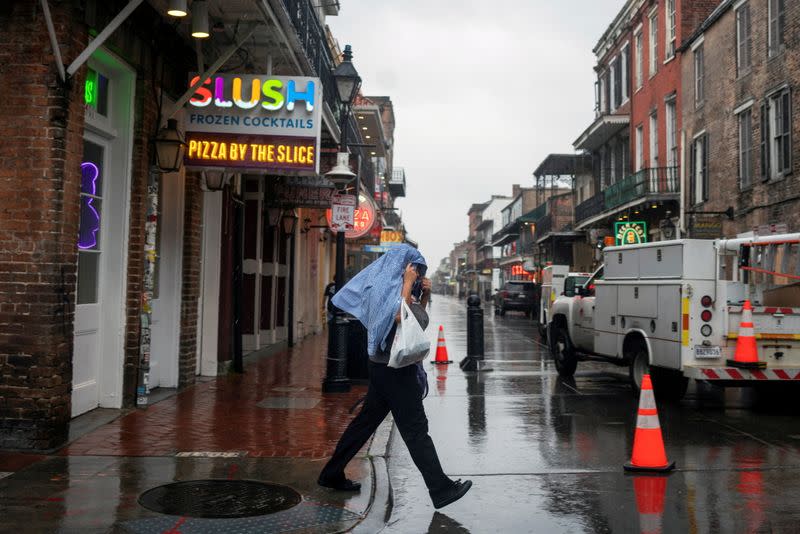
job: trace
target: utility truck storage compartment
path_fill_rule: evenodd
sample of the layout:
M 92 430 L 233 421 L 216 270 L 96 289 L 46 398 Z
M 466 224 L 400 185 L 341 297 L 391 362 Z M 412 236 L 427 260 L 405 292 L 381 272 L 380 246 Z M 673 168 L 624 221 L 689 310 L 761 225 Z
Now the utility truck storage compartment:
M 713 241 L 684 239 L 635 245 L 608 247 L 604 250 L 605 280 L 653 280 L 675 278 L 715 280 L 716 256 Z

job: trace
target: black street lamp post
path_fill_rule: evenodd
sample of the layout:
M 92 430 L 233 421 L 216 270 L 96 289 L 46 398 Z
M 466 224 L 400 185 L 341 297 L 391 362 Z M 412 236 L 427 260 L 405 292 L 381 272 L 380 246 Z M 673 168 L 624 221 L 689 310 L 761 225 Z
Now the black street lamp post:
M 350 45 L 346 45 L 342 61 L 332 73 L 337 85 L 337 91 L 342 105 L 340 113 L 340 148 L 337 157 L 337 165 L 325 175 L 336 185 L 338 192 L 343 193 L 350 182 L 358 176 L 350 170 L 347 140 L 347 125 L 352 104 L 360 89 L 361 79 L 352 63 L 352 51 Z M 332 330 L 329 341 L 326 375 L 322 387 L 324 392 L 346 392 L 350 390 L 350 383 L 347 377 L 348 328 L 349 320 L 341 310 L 336 309 L 331 325 Z M 335 285 L 337 293 L 343 286 L 345 281 L 345 231 L 339 230 L 336 237 L 336 262 Z

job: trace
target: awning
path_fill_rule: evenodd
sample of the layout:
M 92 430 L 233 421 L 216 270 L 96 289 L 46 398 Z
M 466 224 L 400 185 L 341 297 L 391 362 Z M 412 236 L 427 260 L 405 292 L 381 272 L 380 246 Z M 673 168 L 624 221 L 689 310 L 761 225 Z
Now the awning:
M 594 151 L 604 144 L 620 131 L 627 127 L 630 123 L 630 115 L 601 115 L 593 122 L 573 144 L 575 150 L 581 150 Z
M 552 232 L 548 233 L 537 240 L 537 244 L 540 244 L 552 238 L 583 238 L 586 234 L 582 232 L 567 231 L 563 232 Z
M 518 219 L 508 224 L 498 232 L 493 235 L 491 241 L 492 246 L 502 246 L 517 240 L 519 238 L 520 230 L 520 223 Z

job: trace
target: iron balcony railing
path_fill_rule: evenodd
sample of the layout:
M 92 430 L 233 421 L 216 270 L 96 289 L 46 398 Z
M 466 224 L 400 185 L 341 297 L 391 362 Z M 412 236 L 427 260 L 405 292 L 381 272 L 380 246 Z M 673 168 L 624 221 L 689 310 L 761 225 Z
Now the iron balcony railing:
M 661 167 L 643 169 L 606 188 L 603 192 L 606 211 L 638 199 L 643 198 L 649 195 L 660 194 L 679 193 L 679 186 L 678 167 Z
M 539 219 L 536 223 L 535 230 L 535 238 L 536 240 L 540 239 L 545 236 L 552 231 L 553 227 L 553 219 L 552 214 L 547 214 Z
M 318 18 L 311 0 L 282 0 L 284 6 L 291 21 L 308 60 L 317 75 L 321 80 L 323 87 L 323 97 L 339 124 L 343 107 L 339 99 L 335 81 L 333 76 L 334 60 L 326 36 L 324 29 Z M 348 121 L 350 133 L 347 140 L 354 141 L 352 131 L 358 137 L 358 129 L 355 119 L 351 116 Z
M 576 223 L 579 223 L 601 213 L 605 210 L 605 196 L 602 192 L 593 196 L 582 202 L 575 207 L 575 219 Z

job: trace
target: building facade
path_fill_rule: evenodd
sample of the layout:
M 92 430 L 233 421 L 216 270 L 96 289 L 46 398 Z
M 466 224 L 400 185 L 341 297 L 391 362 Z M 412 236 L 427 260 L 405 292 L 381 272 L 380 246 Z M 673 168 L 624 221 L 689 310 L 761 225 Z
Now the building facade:
M 644 227 L 648 240 L 675 238 L 680 209 L 681 131 L 682 88 L 681 77 L 681 44 L 712 11 L 719 1 L 645 0 L 628 0 L 594 48 L 597 61 L 596 119 L 574 143 L 575 148 L 592 154 L 594 161 L 593 180 L 581 180 L 577 187 L 595 193 L 576 206 L 576 228 L 594 230 L 598 238 L 613 234 L 617 224 L 635 224 Z
M 796 231 L 800 226 L 800 214 L 797 209 L 800 189 L 796 176 L 800 168 L 800 152 L 797 142 L 800 126 L 796 111 L 799 104 L 797 87 L 800 83 L 800 44 L 795 37 L 800 34 L 800 4 L 773 0 L 760 2 L 751 1 L 724 1 L 683 46 L 683 135 L 686 140 L 684 154 L 686 165 L 683 200 L 685 207 L 682 228 L 689 237 L 732 236 L 753 231 Z
M 332 276 L 333 240 L 324 228 L 325 199 L 332 185 L 318 176 L 182 166 L 177 172 L 162 172 L 157 165 L 154 138 L 170 117 L 176 119 L 179 133 L 186 130 L 189 118 L 184 103 L 200 94 L 189 90 L 191 75 L 217 64 L 227 72 L 240 68 L 269 75 L 319 78 L 321 151 L 337 149 L 341 108 L 331 74 L 338 57 L 324 18 L 338 13 L 338 4 L 318 7 L 307 0 L 271 0 L 251 5 L 231 5 L 216 0 L 208 2 L 210 33 L 193 38 L 190 18 L 178 21 L 165 14 L 163 3 L 146 1 L 133 8 L 128 2 L 50 2 L 46 11 L 37 3 L 14 0 L 0 6 L 0 19 L 8 29 L 0 40 L 0 83 L 11 97 L 0 102 L 7 137 L 0 151 L 0 228 L 3 234 L 0 262 L 0 448 L 51 450 L 65 443 L 71 418 L 96 408 L 145 407 L 154 388 L 185 388 L 200 374 L 215 375 L 240 359 L 243 351 L 294 340 L 322 328 L 322 289 Z M 352 161 L 363 181 L 358 187 L 372 196 L 375 182 L 368 154 L 354 150 Z M 351 142 L 362 143 L 356 117 L 350 121 Z M 321 156 L 320 171 L 331 163 Z

